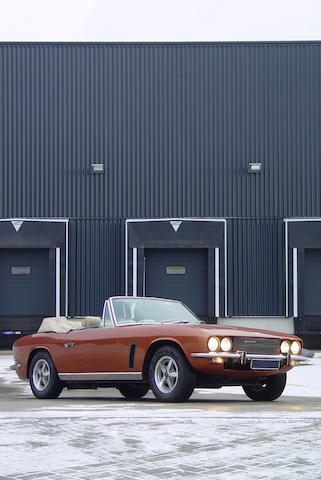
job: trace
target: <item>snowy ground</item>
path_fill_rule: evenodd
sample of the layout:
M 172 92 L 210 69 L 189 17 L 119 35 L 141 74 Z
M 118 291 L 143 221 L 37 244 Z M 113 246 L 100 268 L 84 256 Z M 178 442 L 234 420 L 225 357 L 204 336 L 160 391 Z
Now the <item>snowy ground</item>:
M 80 391 L 67 391 L 58 400 L 42 401 L 32 398 L 28 384 L 22 383 L 8 367 L 12 362 L 11 355 L 3 354 L 0 358 L 0 479 L 22 480 L 127 479 L 207 479 L 224 480 L 279 479 L 281 475 L 296 480 L 319 480 L 321 476 L 319 457 L 321 445 L 321 354 L 317 354 L 308 364 L 294 369 L 288 374 L 288 386 L 280 399 L 269 404 L 252 402 L 243 394 L 240 388 L 226 388 L 219 390 L 198 390 L 186 404 L 166 405 L 156 402 L 151 393 L 142 401 L 129 402 L 122 399 L 116 390 Z

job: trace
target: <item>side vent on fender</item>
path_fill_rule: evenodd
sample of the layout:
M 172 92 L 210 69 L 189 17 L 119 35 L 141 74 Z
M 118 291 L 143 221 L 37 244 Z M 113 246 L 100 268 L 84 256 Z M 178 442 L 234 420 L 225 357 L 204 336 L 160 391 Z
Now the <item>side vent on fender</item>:
M 136 348 L 136 342 L 132 342 L 130 348 L 129 357 L 129 361 L 128 366 L 131 370 L 132 369 L 134 368 L 134 364 Z

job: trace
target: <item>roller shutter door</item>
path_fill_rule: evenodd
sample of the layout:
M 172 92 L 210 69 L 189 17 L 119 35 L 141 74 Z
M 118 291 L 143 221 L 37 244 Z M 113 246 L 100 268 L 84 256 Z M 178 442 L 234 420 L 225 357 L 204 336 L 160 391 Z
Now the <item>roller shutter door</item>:
M 198 315 L 202 317 L 206 317 L 208 313 L 208 258 L 207 249 L 145 249 L 146 296 L 162 297 L 179 300 L 183 302 L 193 310 Z
M 49 297 L 49 249 L 24 249 L 16 248 L 14 249 L 0 249 L 0 317 L 7 316 L 42 316 L 47 315 L 48 311 Z
M 305 249 L 304 276 L 304 315 L 321 315 L 321 249 Z

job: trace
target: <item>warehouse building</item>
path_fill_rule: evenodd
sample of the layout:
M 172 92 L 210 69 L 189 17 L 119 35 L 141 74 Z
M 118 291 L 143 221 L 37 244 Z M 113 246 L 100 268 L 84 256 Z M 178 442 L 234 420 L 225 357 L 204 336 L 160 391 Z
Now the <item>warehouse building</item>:
M 120 294 L 158 296 L 181 299 L 206 321 L 257 326 L 295 332 L 317 342 L 321 332 L 321 219 L 320 177 L 321 42 L 282 42 L 278 43 L 136 43 L 129 44 L 37 43 L 0 43 L 0 335 L 3 341 L 37 329 L 42 316 L 100 314 L 105 297 Z

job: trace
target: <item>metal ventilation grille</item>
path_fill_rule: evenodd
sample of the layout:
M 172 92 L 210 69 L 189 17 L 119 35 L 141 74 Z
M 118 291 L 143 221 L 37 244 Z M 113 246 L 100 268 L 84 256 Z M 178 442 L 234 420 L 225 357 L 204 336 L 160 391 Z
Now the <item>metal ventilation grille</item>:
M 280 340 L 278 339 L 255 338 L 249 337 L 237 337 L 233 339 L 233 350 L 237 350 L 246 351 L 247 353 L 270 354 L 280 354 Z

